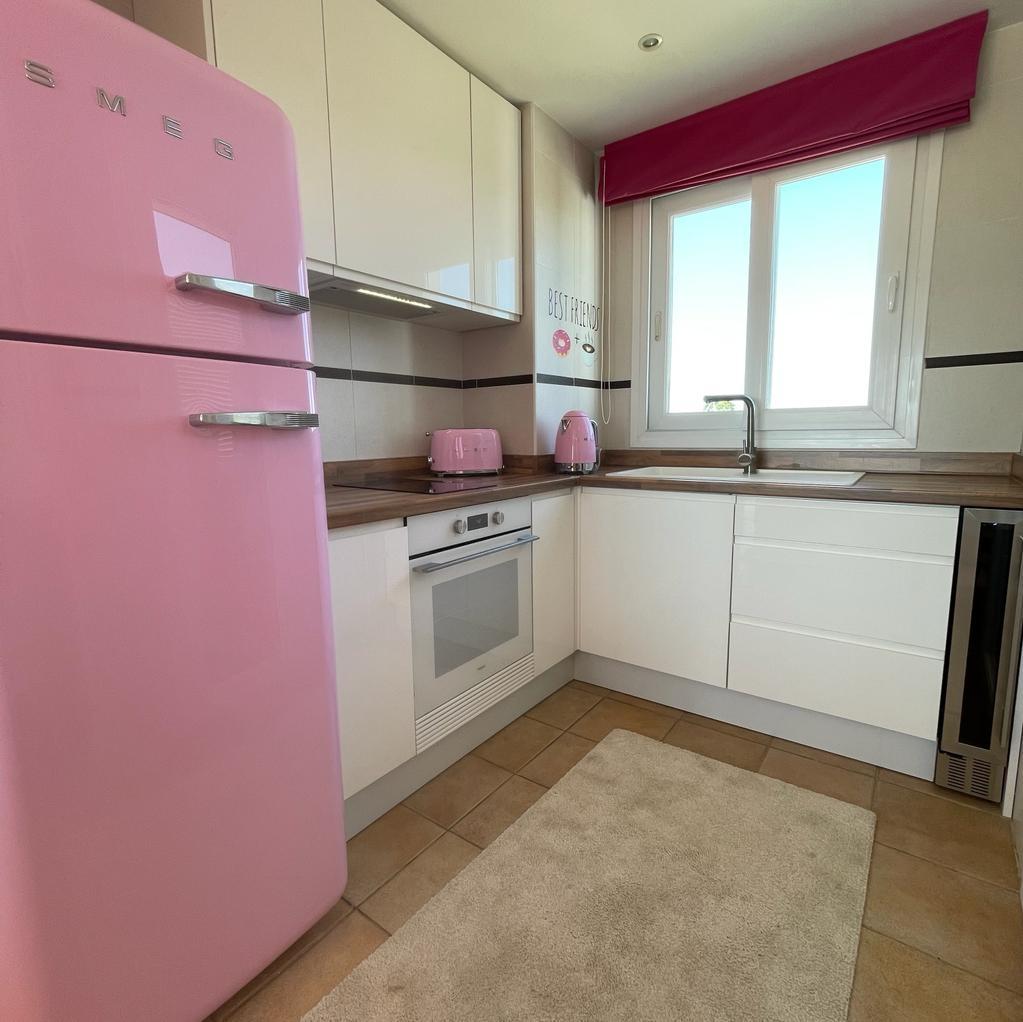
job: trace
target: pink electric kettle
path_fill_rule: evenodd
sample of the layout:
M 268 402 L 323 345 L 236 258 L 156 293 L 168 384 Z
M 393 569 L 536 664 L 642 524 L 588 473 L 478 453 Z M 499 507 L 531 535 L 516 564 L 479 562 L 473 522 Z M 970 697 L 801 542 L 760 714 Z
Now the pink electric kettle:
M 597 445 L 598 434 L 596 421 L 580 410 L 573 410 L 565 413 L 561 419 L 556 433 L 554 459 L 556 472 L 589 474 L 599 466 L 599 449 Z

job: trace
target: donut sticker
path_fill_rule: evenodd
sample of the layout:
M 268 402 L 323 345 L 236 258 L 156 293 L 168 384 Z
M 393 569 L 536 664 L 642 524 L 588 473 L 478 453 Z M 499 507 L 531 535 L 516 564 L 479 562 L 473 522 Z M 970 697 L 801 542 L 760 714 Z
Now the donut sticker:
M 552 346 L 556 354 L 560 357 L 567 357 L 571 349 L 572 343 L 570 335 L 563 329 L 560 328 L 554 331 L 552 338 Z

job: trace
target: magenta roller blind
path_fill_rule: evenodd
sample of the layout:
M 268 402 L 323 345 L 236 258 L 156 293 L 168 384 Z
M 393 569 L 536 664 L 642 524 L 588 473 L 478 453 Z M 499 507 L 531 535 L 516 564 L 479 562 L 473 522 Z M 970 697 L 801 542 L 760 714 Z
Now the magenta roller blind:
M 975 88 L 979 53 L 989 14 L 980 12 L 810 72 L 706 110 L 606 145 L 603 172 L 603 197 L 608 205 L 654 196 L 734 176 L 748 174 L 968 121 Z

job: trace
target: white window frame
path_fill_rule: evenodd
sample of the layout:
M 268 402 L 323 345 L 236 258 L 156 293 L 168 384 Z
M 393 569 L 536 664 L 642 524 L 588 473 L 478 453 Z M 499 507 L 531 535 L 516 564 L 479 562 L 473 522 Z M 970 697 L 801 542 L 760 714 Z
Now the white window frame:
M 677 213 L 720 205 L 753 195 L 745 392 L 758 400 L 758 444 L 763 447 L 800 448 L 912 448 L 916 445 L 927 306 L 936 217 L 943 132 L 810 161 L 767 173 L 702 186 L 633 205 L 633 295 L 633 344 L 631 442 L 634 447 L 733 448 L 742 422 L 742 412 L 667 413 L 667 353 L 661 336 L 670 314 L 667 303 L 669 265 L 667 249 L 670 218 Z M 878 265 L 878 282 L 870 398 L 867 408 L 766 409 L 762 402 L 768 386 L 772 273 L 770 254 L 775 242 L 773 193 L 778 184 L 878 158 L 887 157 L 885 195 Z M 889 278 L 897 273 L 894 313 L 887 312 Z

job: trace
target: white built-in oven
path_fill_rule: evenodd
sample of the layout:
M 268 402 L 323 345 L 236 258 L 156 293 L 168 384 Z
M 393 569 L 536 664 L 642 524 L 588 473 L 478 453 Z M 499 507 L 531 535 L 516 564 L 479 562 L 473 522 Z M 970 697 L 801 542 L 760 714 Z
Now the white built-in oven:
M 532 545 L 538 538 L 531 532 L 531 503 L 527 497 L 507 501 L 431 513 L 409 519 L 409 533 L 413 636 L 415 713 L 418 719 L 469 691 L 532 653 Z

